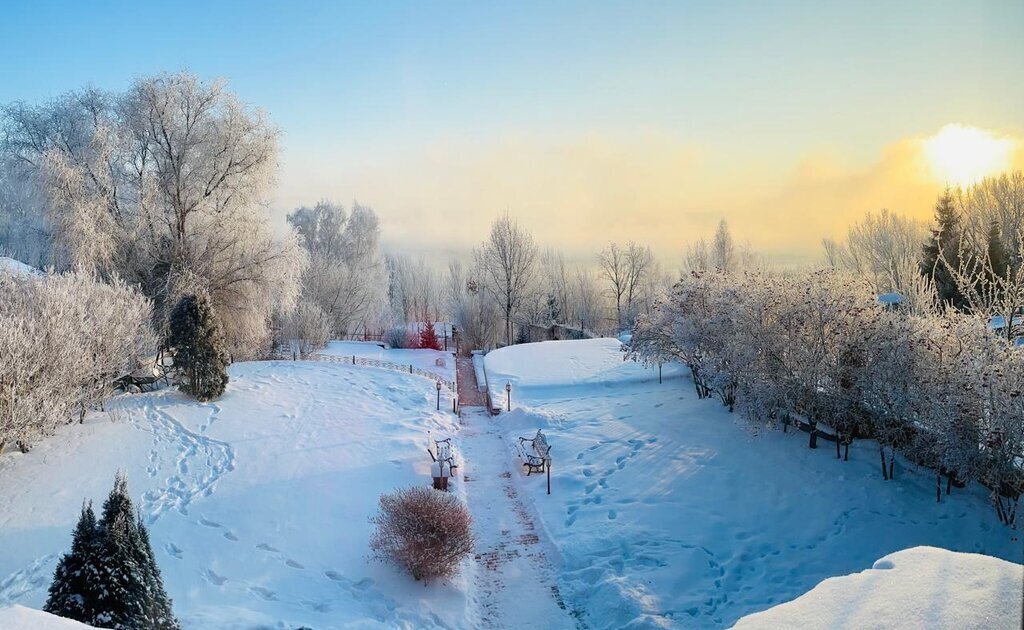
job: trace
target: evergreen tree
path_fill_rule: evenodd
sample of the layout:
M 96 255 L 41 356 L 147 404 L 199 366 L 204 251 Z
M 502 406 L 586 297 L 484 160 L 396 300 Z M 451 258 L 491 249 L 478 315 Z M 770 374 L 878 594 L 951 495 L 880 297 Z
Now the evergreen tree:
M 958 287 L 949 266 L 955 267 L 960 264 L 959 256 L 960 242 L 962 234 L 959 217 L 953 202 L 952 193 L 947 189 L 940 197 L 936 205 L 935 212 L 936 228 L 932 230 L 932 236 L 924 246 L 921 267 L 922 274 L 932 279 L 941 302 L 948 303 L 960 310 L 967 308 L 967 302 Z
M 185 295 L 173 309 L 170 319 L 170 333 L 169 342 L 175 351 L 175 364 L 183 370 L 185 376 L 180 389 L 201 401 L 214 399 L 223 393 L 228 382 L 227 368 L 229 361 L 222 333 L 209 299 L 204 295 Z
M 179 627 L 171 612 L 170 601 L 163 589 L 144 525 L 134 517 L 132 502 L 128 493 L 127 478 L 124 474 L 118 474 L 114 487 L 104 505 L 99 527 L 102 533 L 99 547 L 100 552 L 97 564 L 97 596 L 91 625 L 121 630 L 144 628 L 156 630 L 175 630 Z
M 420 348 L 438 350 L 442 349 L 440 341 L 437 336 L 433 321 L 428 317 L 419 335 L 418 345 Z
M 989 270 L 992 275 L 999 278 L 1005 278 L 1010 268 L 1010 258 L 1002 241 L 1000 231 L 997 224 L 993 222 L 990 227 L 987 242 L 987 254 L 989 262 Z
M 55 615 L 83 622 L 91 622 L 94 615 L 94 603 L 97 597 L 97 581 L 96 567 L 100 534 L 91 502 L 83 503 L 81 515 L 74 532 L 71 550 L 61 558 L 55 571 L 44 610 Z

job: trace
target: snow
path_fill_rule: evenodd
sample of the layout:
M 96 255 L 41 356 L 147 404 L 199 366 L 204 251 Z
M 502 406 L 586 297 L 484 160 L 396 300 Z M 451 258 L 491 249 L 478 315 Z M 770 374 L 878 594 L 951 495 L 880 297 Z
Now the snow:
M 877 301 L 882 304 L 887 305 L 900 305 L 904 300 L 904 298 L 901 294 L 893 292 L 884 293 L 877 296 Z
M 510 346 L 486 353 L 484 361 L 492 398 L 496 400 L 505 400 L 505 383 L 512 383 L 514 399 L 519 387 L 539 388 L 574 385 L 622 383 L 637 381 L 658 381 L 658 366 L 646 367 L 639 363 L 624 360 L 622 345 L 617 339 L 598 338 L 585 340 L 548 341 Z M 681 366 L 672 364 L 663 366 L 663 378 L 679 376 L 685 373 Z
M 439 351 L 428 349 L 402 349 L 386 348 L 384 343 L 376 342 L 346 341 L 330 341 L 324 349 L 320 350 L 318 354 L 329 356 L 338 356 L 355 357 L 389 362 L 405 366 L 411 365 L 415 368 L 421 369 L 441 376 L 446 381 L 455 381 L 455 365 L 454 352 Z M 439 359 L 444 361 L 444 367 L 436 365 Z
M 1006 328 L 1006 318 L 1002 315 L 997 315 L 990 318 L 988 324 L 990 329 L 995 330 L 1000 330 Z M 1024 315 L 1014 315 L 1011 319 L 1011 325 L 1015 327 L 1024 324 Z
M 992 630 L 1016 630 L 1022 626 L 1021 600 L 1024 583 L 1024 566 L 983 555 L 960 553 L 922 546 L 887 555 L 875 563 L 872 568 L 855 574 L 827 579 L 806 594 L 792 601 L 741 619 L 734 628 L 828 630 L 839 624 L 852 628 L 926 628 L 933 630 L 974 628 Z
M 6 272 L 15 275 L 28 275 L 37 276 L 42 275 L 39 270 L 31 266 L 9 257 L 0 256 L 0 272 Z
M 689 379 L 673 378 L 660 385 L 649 369 L 616 359 L 614 339 L 525 344 L 488 353 L 485 361 L 492 385 L 513 381 L 512 412 L 497 416 L 511 458 L 516 440 L 543 428 L 553 452 L 552 495 L 547 496 L 543 476 L 516 473 L 523 499 L 539 516 L 538 528 L 553 547 L 564 602 L 591 628 L 614 628 L 631 626 L 728 627 L 742 617 L 801 595 L 826 578 L 870 568 L 878 557 L 921 544 L 1021 561 L 1022 548 L 1013 531 L 999 524 L 983 490 L 975 485 L 935 502 L 934 476 L 898 459 L 895 481 L 883 481 L 878 471 L 878 451 L 874 442 L 858 441 L 851 446 L 849 462 L 838 461 L 828 443 L 816 450 L 807 449 L 807 434 L 753 429 L 713 400 L 697 400 Z
M 486 374 L 484 364 L 484 354 L 479 351 L 473 351 L 472 356 L 472 360 L 475 376 L 477 383 L 478 390 L 482 392 L 487 391 L 486 380 Z
M 8 630 L 85 630 L 93 627 L 72 620 L 66 619 L 38 610 L 28 608 L 18 605 L 11 606 L 0 606 L 0 628 Z
M 81 425 L 70 425 L 26 454 L 0 457 L 0 603 L 42 607 L 58 555 L 66 549 L 84 497 L 101 505 L 119 468 L 128 471 L 132 494 L 150 526 L 154 549 L 176 612 L 186 628 L 299 627 L 332 628 L 358 623 L 367 627 L 447 627 L 463 625 L 467 616 L 466 577 L 425 586 L 390 566 L 366 559 L 378 495 L 399 487 L 430 483 L 429 439 L 455 435 L 459 429 L 451 413 L 435 412 L 435 383 L 425 378 L 383 369 L 320 362 L 282 361 L 234 364 L 226 396 L 214 403 L 200 404 L 172 390 L 118 397 Z

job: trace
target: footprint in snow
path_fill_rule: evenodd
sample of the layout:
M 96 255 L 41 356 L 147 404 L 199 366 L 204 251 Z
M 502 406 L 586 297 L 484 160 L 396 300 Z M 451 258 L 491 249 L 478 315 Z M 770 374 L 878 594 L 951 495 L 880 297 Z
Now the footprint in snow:
M 232 532 L 228 531 L 223 534 L 223 537 L 228 540 L 233 541 L 239 541 L 238 537 L 234 534 Z
M 203 578 L 211 584 L 217 586 L 221 586 L 227 581 L 226 577 L 219 575 L 210 569 L 205 569 L 202 573 Z
M 262 551 L 273 553 L 279 552 L 280 550 L 266 543 L 261 543 L 256 545 L 256 548 Z
M 276 601 L 277 599 L 276 593 L 273 591 L 263 587 L 255 586 L 248 588 L 249 592 L 265 600 L 270 601 Z
M 295 569 L 305 569 L 304 565 L 296 561 L 291 559 L 287 559 L 284 563 L 288 566 Z
M 182 550 L 172 543 L 168 542 L 164 547 L 165 550 L 168 554 L 177 559 L 181 559 L 183 554 Z
M 221 524 L 214 521 L 209 520 L 205 518 L 200 518 L 199 523 L 207 527 L 216 528 L 220 528 Z

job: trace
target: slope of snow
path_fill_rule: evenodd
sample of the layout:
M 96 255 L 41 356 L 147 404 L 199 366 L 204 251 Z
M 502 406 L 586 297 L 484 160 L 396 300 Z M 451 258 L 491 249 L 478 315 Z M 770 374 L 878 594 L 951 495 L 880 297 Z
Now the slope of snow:
M 387 370 L 328 363 L 281 361 L 234 364 L 227 393 L 215 403 L 197 403 L 172 390 L 120 396 L 107 404 L 108 413 L 91 414 L 84 425 L 69 425 L 27 454 L 0 457 L 0 603 L 41 607 L 59 554 L 67 549 L 83 498 L 102 504 L 118 468 L 128 471 L 131 491 L 151 529 L 152 541 L 174 609 L 186 628 L 299 627 L 332 628 L 360 624 L 367 627 L 460 627 L 467 617 L 467 577 L 424 586 L 390 566 L 366 559 L 379 494 L 413 484 L 429 484 L 428 432 L 439 438 L 458 433 L 453 415 L 435 411 L 435 384 L 428 379 Z
M 851 446 L 849 462 L 837 460 L 829 443 L 810 451 L 806 434 L 752 429 L 713 400 L 697 400 L 689 379 L 631 381 L 623 376 L 642 367 L 608 360 L 613 351 L 606 340 L 528 344 L 487 354 L 489 372 L 494 365 L 518 385 L 512 395 L 513 412 L 497 415 L 512 457 L 517 438 L 544 429 L 553 455 L 552 494 L 547 496 L 544 476 L 516 474 L 540 529 L 558 551 L 562 595 L 590 628 L 647 626 L 727 628 L 742 617 L 803 594 L 828 577 L 867 569 L 880 557 L 905 548 L 923 545 L 987 554 L 1021 563 L 1022 544 L 998 521 L 984 491 L 975 485 L 935 502 L 934 476 L 900 460 L 894 481 L 883 481 L 878 470 L 878 451 L 874 442 L 858 441 Z M 583 361 L 586 356 L 599 358 L 594 367 Z
M 598 338 L 585 340 L 549 341 L 509 346 L 489 352 L 483 358 L 494 400 L 505 399 L 504 385 L 510 382 L 515 390 L 519 387 L 541 387 L 645 381 L 658 381 L 658 370 L 657 366 L 645 367 L 639 363 L 624 360 L 621 341 L 609 338 Z M 663 378 L 675 377 L 684 373 L 682 366 L 670 364 L 663 366 Z
M 15 275 L 30 275 L 37 276 L 42 275 L 38 269 L 14 259 L 8 257 L 0 256 L 0 272 L 6 272 Z
M 328 356 L 339 356 L 363 358 L 389 362 L 405 366 L 410 365 L 416 368 L 436 374 L 446 380 L 455 381 L 455 365 L 454 352 L 439 351 L 428 349 L 403 349 L 385 348 L 383 344 L 376 342 L 346 341 L 330 341 L 326 347 L 317 353 Z M 438 360 L 444 361 L 444 366 L 437 366 Z
M 18 605 L 11 606 L 0 606 L 0 628 L 7 630 L 86 630 L 92 627 L 72 620 L 66 619 L 38 610 L 28 608 Z
M 827 579 L 797 599 L 743 618 L 735 625 L 736 629 L 778 629 L 829 630 L 840 625 L 852 628 L 927 628 L 931 630 L 960 630 L 970 628 L 993 630 L 1015 630 L 1022 627 L 1021 601 L 1024 584 L 1024 566 L 983 555 L 960 553 L 929 547 L 916 547 L 888 555 L 876 562 L 872 568 L 855 574 Z

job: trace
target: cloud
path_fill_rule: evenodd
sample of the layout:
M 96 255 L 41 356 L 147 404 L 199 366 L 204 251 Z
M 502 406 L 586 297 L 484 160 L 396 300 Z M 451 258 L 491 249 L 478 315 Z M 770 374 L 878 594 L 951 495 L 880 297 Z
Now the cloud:
M 688 242 L 711 233 L 719 219 L 726 218 L 738 238 L 782 261 L 808 261 L 819 256 L 822 237 L 842 235 L 853 220 L 883 207 L 927 220 L 943 184 L 930 172 L 923 153 L 924 137 L 898 139 L 865 164 L 845 164 L 834 153 L 808 152 L 789 165 L 649 132 L 628 135 L 598 134 L 565 138 L 519 133 L 486 140 L 448 139 L 424 147 L 382 149 L 370 155 L 330 156 L 293 150 L 286 153 L 278 207 L 289 208 L 325 197 L 346 201 L 355 198 L 378 209 L 386 242 L 396 249 L 455 251 L 468 249 L 482 241 L 493 218 L 506 210 L 532 231 L 541 244 L 579 255 L 590 255 L 610 240 L 647 242 L 667 263 L 677 261 Z M 1007 134 L 1017 148 L 1011 162 L 1016 169 L 1024 167 L 1022 134 Z

